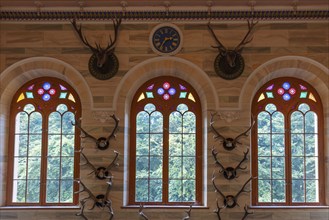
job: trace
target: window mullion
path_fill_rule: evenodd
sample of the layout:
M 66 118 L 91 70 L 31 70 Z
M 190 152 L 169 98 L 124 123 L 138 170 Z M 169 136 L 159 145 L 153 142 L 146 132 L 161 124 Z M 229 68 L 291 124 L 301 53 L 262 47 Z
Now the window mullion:
M 163 115 L 164 116 L 163 119 L 163 186 L 162 184 L 163 190 L 163 201 L 164 203 L 168 203 L 169 201 L 169 114 L 168 112 L 164 112 Z
M 288 205 L 292 205 L 292 164 L 291 160 L 292 155 L 291 150 L 292 152 L 291 145 L 291 122 L 290 117 L 291 113 L 289 114 L 284 114 L 287 115 L 287 116 L 285 120 L 285 128 L 286 126 L 285 133 L 285 139 L 286 147 L 285 151 L 286 159 L 285 157 L 286 165 L 286 204 Z
M 47 163 L 48 155 L 47 157 L 48 151 L 48 147 L 47 149 L 48 143 L 48 125 L 49 113 L 46 114 L 42 113 L 40 114 L 44 114 L 42 118 L 43 118 L 42 129 L 42 137 L 41 156 L 41 163 L 40 186 L 40 201 L 41 205 L 45 205 L 46 203 L 46 199 L 47 189 L 46 191 L 47 185 Z

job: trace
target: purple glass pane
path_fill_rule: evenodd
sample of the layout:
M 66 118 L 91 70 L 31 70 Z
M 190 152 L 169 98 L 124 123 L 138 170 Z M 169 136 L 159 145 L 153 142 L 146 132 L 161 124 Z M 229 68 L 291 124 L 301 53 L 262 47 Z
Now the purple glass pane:
M 153 90 L 154 86 L 154 84 L 153 84 L 149 86 L 148 85 L 147 90 Z
M 67 88 L 63 86 L 61 84 L 59 85 L 61 90 L 67 90 Z
M 42 98 L 44 101 L 49 101 L 50 99 L 50 95 L 46 93 L 46 94 L 43 95 Z
M 299 85 L 301 90 L 307 90 L 307 87 L 304 86 L 300 84 L 301 85 Z
M 184 85 L 179 84 L 180 88 L 180 90 L 186 90 L 186 87 L 182 86 Z
M 34 86 L 34 84 L 33 84 L 29 86 L 28 89 L 29 90 L 33 90 Z
M 51 86 L 51 84 L 47 82 L 46 81 L 43 85 L 43 89 L 45 90 L 49 90 Z
M 273 84 L 269 86 L 265 89 L 268 90 L 272 90 L 274 86 L 274 84 Z
M 176 92 L 175 88 L 170 88 L 168 91 L 168 92 L 170 95 L 174 95 Z
M 285 90 L 288 90 L 290 87 L 290 83 L 286 82 L 284 82 L 282 86 Z

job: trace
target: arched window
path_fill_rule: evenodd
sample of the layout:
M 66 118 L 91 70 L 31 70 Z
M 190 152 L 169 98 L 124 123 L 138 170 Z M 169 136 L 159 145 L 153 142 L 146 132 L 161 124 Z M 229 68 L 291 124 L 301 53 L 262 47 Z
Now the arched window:
M 68 205 L 77 204 L 77 196 L 73 192 L 78 190 L 76 184 L 72 181 L 79 176 L 79 157 L 75 151 L 80 147 L 79 133 L 71 123 L 81 117 L 81 105 L 77 93 L 65 82 L 55 78 L 45 77 L 41 77 L 28 82 L 19 89 L 14 96 L 11 104 L 10 121 L 9 156 L 8 169 L 7 200 L 8 205 L 41 205 L 45 206 L 60 205 Z
M 131 124 L 130 155 L 129 204 L 174 205 L 178 204 L 183 205 L 193 203 L 197 205 L 202 205 L 202 134 L 201 111 L 201 104 L 198 96 L 194 89 L 186 82 L 178 78 L 167 76 L 163 76 L 151 80 L 142 85 L 135 95 L 131 105 Z
M 319 95 L 312 86 L 305 82 L 296 78 L 290 78 L 278 78 L 270 81 L 260 88 L 254 98 L 252 106 L 252 112 L 256 119 L 256 126 L 253 130 L 252 145 L 253 152 L 252 169 L 253 176 L 259 177 L 253 183 L 253 205 L 271 205 L 284 206 L 307 205 L 320 205 L 324 204 L 324 193 L 323 128 L 323 113 L 322 104 Z

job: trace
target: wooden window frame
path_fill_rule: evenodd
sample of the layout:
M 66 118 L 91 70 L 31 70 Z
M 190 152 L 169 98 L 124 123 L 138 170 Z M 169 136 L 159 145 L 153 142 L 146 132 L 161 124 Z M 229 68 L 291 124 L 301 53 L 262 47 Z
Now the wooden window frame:
M 60 104 L 64 104 L 69 108 L 74 106 L 74 110 L 70 109 L 68 110 L 74 114 L 76 121 L 81 117 L 81 103 L 78 94 L 69 84 L 62 80 L 51 77 L 41 77 L 29 81 L 19 88 L 13 97 L 11 105 L 10 118 L 9 134 L 8 163 L 6 204 L 8 206 L 23 206 L 25 207 L 42 206 L 51 207 L 78 205 L 78 201 L 79 195 L 74 193 L 79 189 L 78 184 L 73 183 L 73 200 L 72 203 L 46 203 L 46 197 L 47 162 L 48 138 L 48 117 L 52 112 L 56 112 L 56 108 L 51 108 Z M 35 108 L 37 112 L 41 113 L 42 119 L 42 133 L 41 152 L 40 185 L 39 202 L 13 202 L 13 187 L 14 159 L 16 115 L 21 112 L 26 104 L 32 104 Z M 35 84 L 46 81 L 55 84 L 60 84 L 66 87 L 69 96 L 70 92 L 74 97 L 75 103 L 67 99 L 59 99 L 57 94 L 51 97 L 51 101 L 46 102 L 41 99 L 41 97 L 35 97 L 31 99 L 26 98 L 18 102 L 17 101 L 21 93 L 26 91 L 27 87 L 32 84 Z M 78 178 L 80 171 L 79 162 L 80 164 L 80 157 L 78 151 L 80 148 L 80 133 L 78 128 L 74 128 L 75 139 L 74 144 L 74 166 L 73 179 Z
M 299 79 L 291 77 L 282 77 L 270 81 L 264 84 L 255 95 L 252 104 L 252 113 L 254 116 L 256 125 L 252 132 L 252 175 L 257 178 L 258 174 L 258 142 L 257 123 L 258 125 L 257 117 L 260 112 L 264 111 L 265 106 L 270 103 L 275 105 L 280 112 L 284 115 L 285 131 L 285 147 L 286 145 L 285 154 L 285 176 L 286 184 L 285 188 L 286 192 L 286 201 L 278 203 L 274 202 L 258 202 L 258 179 L 254 179 L 252 183 L 252 205 L 257 206 L 279 206 L 283 207 L 296 206 L 320 206 L 325 205 L 325 195 L 324 152 L 324 123 L 323 106 L 320 97 L 315 89 L 308 83 Z M 313 112 L 317 113 L 318 121 L 318 164 L 319 186 L 319 202 L 292 202 L 292 188 L 291 157 L 292 159 L 291 152 L 290 119 L 291 115 L 294 111 L 298 110 L 298 106 L 303 103 L 308 104 Z M 308 91 L 313 94 L 317 102 L 314 102 L 309 99 L 296 99 L 289 101 L 285 101 L 281 98 L 273 98 L 271 99 L 267 98 L 259 102 L 258 99 L 268 86 L 274 83 L 277 84 L 281 84 L 287 81 L 298 84 L 300 83 L 306 86 Z
M 144 83 L 136 92 L 132 101 L 130 117 L 130 139 L 129 162 L 129 190 L 128 205 L 139 205 L 141 202 L 135 202 L 136 162 L 136 117 L 139 112 L 143 110 L 145 105 L 149 103 L 159 106 L 159 105 L 164 106 L 163 110 L 156 109 L 163 114 L 163 148 L 163 181 L 162 202 L 142 202 L 144 205 L 167 206 L 173 206 L 190 205 L 192 202 L 168 202 L 168 178 L 169 170 L 168 166 L 169 154 L 168 156 L 169 140 L 169 118 L 169 114 L 174 111 L 179 104 L 185 104 L 190 108 L 188 109 L 194 108 L 193 112 L 196 116 L 196 156 L 195 154 L 196 162 L 196 188 L 194 205 L 199 206 L 203 206 L 202 195 L 202 183 L 203 179 L 202 162 L 203 149 L 202 144 L 202 112 L 200 99 L 192 86 L 184 80 L 170 76 L 163 76 L 154 78 Z M 185 99 L 172 98 L 170 101 L 165 101 L 161 98 L 145 99 L 138 102 L 139 95 L 145 91 L 149 85 L 154 83 L 159 85 L 166 81 L 173 82 L 177 85 L 182 84 L 186 87 L 189 92 L 192 93 L 195 99 L 195 103 L 191 105 L 192 101 Z M 168 104 L 176 107 L 172 109 L 169 109 Z

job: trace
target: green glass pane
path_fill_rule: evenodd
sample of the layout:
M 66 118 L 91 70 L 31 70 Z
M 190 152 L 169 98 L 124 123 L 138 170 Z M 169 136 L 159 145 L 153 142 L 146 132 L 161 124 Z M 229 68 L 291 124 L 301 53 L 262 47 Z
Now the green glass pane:
M 13 195 L 13 199 L 12 197 L 13 202 L 22 202 L 24 203 L 26 199 L 25 197 L 26 187 L 26 180 L 14 180 L 13 183 L 13 189 L 15 189 Z
M 195 184 L 195 180 L 183 180 L 183 190 L 182 201 L 185 202 L 191 202 L 195 201 L 195 191 L 196 193 Z
M 196 173 L 195 166 L 196 166 L 195 157 L 183 157 L 183 179 L 195 179 L 195 171 Z
M 183 155 L 186 156 L 195 156 L 196 152 L 196 134 L 183 134 Z
M 181 180 L 170 180 L 169 183 L 169 198 L 169 202 L 181 202 L 183 199 L 183 185 Z
M 149 153 L 149 134 L 136 134 L 136 155 L 148 155 Z M 160 135 L 161 137 L 163 136 L 161 135 Z
M 267 98 L 274 98 L 273 93 L 271 92 L 266 92 Z
M 305 202 L 305 197 L 304 193 L 305 185 L 305 181 L 301 180 L 292 180 L 292 201 L 295 202 Z
M 285 135 L 283 134 L 273 134 L 272 137 L 272 155 L 277 156 L 281 156 L 285 155 Z
M 304 179 L 304 157 L 292 157 L 291 160 L 291 164 L 292 168 L 291 173 L 292 171 L 292 179 Z
M 271 135 L 269 134 L 258 134 L 258 156 L 270 156 L 271 154 Z
M 187 94 L 187 92 L 180 92 L 179 98 L 186 98 Z
M 31 156 L 28 160 L 28 167 L 27 178 L 30 179 L 40 179 L 40 174 L 41 162 L 41 158 L 39 157 L 36 158 L 32 157 L 31 159 Z
M 271 179 L 271 158 L 269 157 L 259 157 L 258 160 L 258 179 Z
M 64 104 L 59 104 L 56 109 L 56 111 L 57 111 L 61 114 L 62 114 L 68 110 L 67 106 Z
M 15 135 L 15 150 L 14 155 L 17 156 L 27 156 L 28 142 L 28 135 L 17 134 L 19 135 Z
M 152 178 L 161 178 L 162 176 L 162 172 L 163 168 L 162 163 L 162 157 L 150 157 L 150 172 L 149 170 L 150 174 L 149 177 Z
M 153 112 L 150 116 L 150 132 L 153 133 L 162 133 L 163 131 L 163 117 L 161 113 L 156 111 L 157 112 Z
M 299 105 L 298 110 L 299 110 L 304 113 L 308 112 L 309 110 L 310 112 L 310 108 L 308 104 L 303 103 Z
M 273 202 L 285 202 L 285 181 L 283 180 L 273 180 L 272 183 L 272 187 L 273 193 L 272 191 Z
M 26 97 L 29 98 L 34 98 L 33 93 L 31 92 L 26 92 Z
M 29 114 L 34 111 L 35 111 L 35 107 L 31 104 L 28 104 L 24 106 L 24 111 L 28 113 Z
M 29 126 L 29 133 L 37 134 L 41 134 L 42 132 L 42 117 L 40 113 L 38 112 L 34 112 L 30 115 Z
M 308 133 L 318 133 L 318 120 L 317 115 L 313 112 L 307 112 L 305 115 L 305 132 Z
M 177 111 L 181 113 L 182 114 L 184 114 L 187 110 L 188 112 L 188 106 L 185 104 L 179 104 L 177 107 Z
M 41 156 L 41 152 L 42 148 L 41 150 L 42 140 L 42 136 L 41 134 L 39 135 L 30 135 L 29 138 L 30 136 L 29 140 L 28 153 L 29 156 Z
M 273 112 L 277 110 L 276 106 L 273 104 L 267 104 L 265 108 L 265 110 L 272 114 Z
M 305 162 L 306 160 L 306 179 L 318 179 L 318 158 L 316 157 L 306 157 Z
M 308 93 L 306 92 L 301 92 L 300 94 L 300 98 L 306 98 Z
M 148 178 L 149 176 L 149 158 L 146 156 L 137 156 L 136 159 L 136 178 Z
M 181 157 L 169 157 L 169 179 L 181 179 L 182 177 L 182 162 L 183 162 Z
M 62 135 L 48 135 L 48 156 L 59 156 L 61 152 L 61 141 Z
M 146 92 L 146 97 L 149 98 L 154 98 L 153 93 L 154 92 Z
M 46 202 L 49 203 L 58 203 L 59 201 L 59 180 L 47 180 L 47 183 L 46 188 L 47 186 L 46 193 Z
M 183 141 L 183 136 L 180 134 L 169 134 L 169 155 L 172 156 L 178 156 L 182 155 Z
M 162 180 L 154 179 L 156 180 L 151 179 L 150 182 L 150 189 L 149 201 L 152 202 L 162 202 Z
M 183 119 L 181 113 L 180 113 L 176 111 L 174 112 L 172 112 L 169 117 L 169 132 L 172 133 L 182 133 L 183 129 L 182 128 Z
M 150 155 L 162 155 L 163 153 L 163 134 L 150 134 Z
M 59 98 L 62 99 L 66 99 L 67 93 L 65 92 L 61 92 Z
M 305 137 L 305 150 L 306 156 L 318 156 L 318 135 L 314 134 L 306 134 Z
M 61 151 L 63 157 L 64 156 L 74 156 L 74 146 L 75 136 L 73 135 L 64 135 L 60 136 L 62 137 L 62 149 L 61 147 L 62 153 Z M 55 154 L 58 155 L 60 154 Z
M 272 202 L 272 192 L 271 181 L 269 180 L 259 180 L 258 183 L 258 201 L 261 202 Z
M 73 179 L 74 177 L 74 158 L 72 157 L 62 157 L 61 160 L 61 179 Z
M 136 178 L 135 193 L 135 201 L 138 202 L 148 202 L 149 200 L 148 191 L 149 193 L 149 183 L 147 179 L 140 179 Z
M 284 179 L 285 177 L 285 158 L 283 157 L 273 157 L 272 160 L 272 178 L 275 179 Z
M 25 112 L 21 112 L 16 115 L 16 119 L 15 124 L 16 122 L 15 130 L 16 128 L 15 132 L 16 134 L 21 133 L 26 133 L 24 134 L 28 133 L 28 114 Z
M 318 180 L 306 180 L 306 202 L 319 202 L 318 192 L 319 190 L 319 185 Z
M 291 133 L 304 133 L 304 117 L 302 113 L 296 111 L 291 114 Z
M 270 133 L 270 125 L 271 119 L 270 114 L 264 111 L 258 114 L 258 119 L 257 117 L 258 124 L 257 126 L 258 130 L 258 134 L 266 133 Z
M 48 157 L 47 160 L 47 179 L 59 179 L 60 177 L 60 166 L 61 168 L 60 161 L 60 157 Z
M 60 113 L 56 112 L 52 112 L 49 116 L 49 117 L 48 121 L 49 119 L 48 126 L 49 134 L 61 134 L 61 126 L 62 128 L 61 123 L 62 119 Z
M 291 134 L 291 146 L 292 156 L 303 156 L 304 154 L 304 135 L 302 134 Z
M 37 203 L 39 202 L 40 192 L 40 181 L 38 180 L 27 180 L 27 189 L 26 202 L 31 203 Z
M 151 104 L 146 104 L 144 108 L 145 111 L 149 113 L 150 113 L 156 110 L 156 109 L 155 105 Z
M 186 112 L 183 116 L 183 133 L 196 133 L 196 118 L 194 113 L 192 112 Z
M 26 175 L 27 159 L 24 157 L 15 157 L 14 160 L 14 174 L 13 179 L 26 179 Z
M 272 116 L 272 132 L 275 133 L 283 133 L 285 132 L 284 121 L 284 117 L 282 113 L 280 112 L 274 112 Z
M 136 133 L 149 133 L 150 129 L 149 131 L 149 122 L 150 124 L 149 118 L 149 114 L 147 112 L 141 111 L 143 112 L 139 112 L 136 117 Z
M 72 203 L 73 201 L 73 180 L 63 180 L 61 181 L 60 196 L 60 202 L 63 203 Z

